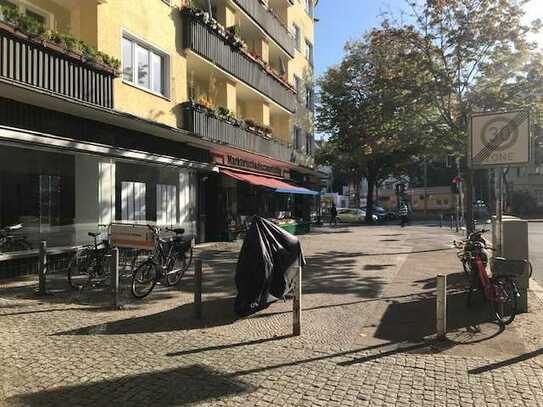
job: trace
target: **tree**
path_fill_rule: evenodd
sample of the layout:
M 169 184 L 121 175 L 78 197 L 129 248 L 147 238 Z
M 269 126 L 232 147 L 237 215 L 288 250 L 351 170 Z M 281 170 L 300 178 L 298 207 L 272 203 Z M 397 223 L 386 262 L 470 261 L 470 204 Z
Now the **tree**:
M 434 116 L 420 91 L 422 85 L 430 79 L 424 71 L 418 50 L 413 48 L 414 41 L 409 38 L 418 34 L 408 28 L 393 28 L 385 21 L 382 26 L 367 33 L 360 40 L 348 43 L 345 48 L 346 55 L 340 64 L 329 69 L 319 81 L 320 99 L 317 109 L 317 127 L 319 131 L 329 134 L 328 148 L 318 158 L 321 163 L 341 167 L 355 185 L 359 185 L 363 176 L 368 181 L 366 222 L 372 222 L 374 187 L 382 179 L 392 173 L 399 172 L 412 156 L 436 146 L 435 131 L 421 119 Z
M 439 113 L 443 138 L 456 153 L 458 157 L 464 156 L 466 148 L 468 115 L 473 112 L 506 108 L 524 103 L 530 93 L 536 97 L 529 85 L 530 77 L 541 78 L 539 65 L 541 61 L 532 60 L 534 46 L 528 39 L 528 32 L 538 32 L 542 23 L 538 20 L 528 25 L 522 23 L 523 6 L 528 0 L 426 0 L 422 2 L 409 1 L 416 24 L 410 28 L 418 34 L 409 37 L 418 51 L 430 80 L 422 86 L 435 111 Z M 472 194 L 469 187 L 467 197 Z M 470 176 L 469 170 L 465 175 Z

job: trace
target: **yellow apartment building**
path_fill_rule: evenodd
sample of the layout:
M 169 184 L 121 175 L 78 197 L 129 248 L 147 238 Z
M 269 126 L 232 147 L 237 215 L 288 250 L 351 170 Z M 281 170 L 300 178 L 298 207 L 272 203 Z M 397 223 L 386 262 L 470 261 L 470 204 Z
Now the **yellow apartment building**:
M 0 0 L 0 227 L 22 222 L 26 234 L 35 242 L 46 239 L 50 245 L 76 244 L 88 240 L 88 232 L 113 222 L 152 222 L 162 225 L 180 225 L 202 241 L 227 239 L 254 214 L 270 218 L 287 217 L 308 221 L 319 183 L 313 160 L 313 87 L 314 11 L 316 0 Z

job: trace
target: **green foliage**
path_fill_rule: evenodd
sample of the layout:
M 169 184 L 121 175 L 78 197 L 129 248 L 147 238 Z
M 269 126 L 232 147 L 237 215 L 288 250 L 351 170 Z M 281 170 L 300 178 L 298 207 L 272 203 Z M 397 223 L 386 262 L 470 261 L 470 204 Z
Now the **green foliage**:
M 116 70 L 120 69 L 120 60 L 97 50 L 83 41 L 74 37 L 70 34 L 47 29 L 44 25 L 33 18 L 21 13 L 17 7 L 0 6 L 0 19 L 15 27 L 22 32 L 32 37 L 38 37 L 43 40 L 51 42 L 59 46 L 63 47 L 68 51 L 82 55 L 87 61 L 100 62 Z
M 526 191 L 516 191 L 511 194 L 511 208 L 514 214 L 520 216 L 529 216 L 534 214 L 537 210 L 537 204 L 536 200 L 533 195 Z
M 419 89 L 430 78 L 423 68 L 423 62 L 411 39 L 419 34 L 408 28 L 392 28 L 385 22 L 382 26 L 369 32 L 360 40 L 348 43 L 345 49 L 346 55 L 340 64 L 329 69 L 319 81 L 320 91 L 320 103 L 317 109 L 317 129 L 330 135 L 328 145 L 317 156 L 318 163 L 331 165 L 357 186 L 363 176 L 367 178 L 369 186 L 367 200 L 368 208 L 372 208 L 373 188 L 381 179 L 392 173 L 402 173 L 406 164 L 417 154 L 428 154 L 440 144 L 427 120 L 436 116 L 426 97 Z
M 430 99 L 435 110 L 439 114 L 443 135 L 452 148 L 462 156 L 466 142 L 467 118 L 470 113 L 479 111 L 505 109 L 521 105 L 529 92 L 525 92 L 530 76 L 540 77 L 540 58 L 534 58 L 533 46 L 528 39 L 528 32 L 538 32 L 541 24 L 539 20 L 527 25 L 522 23 L 524 0 L 430 0 L 422 2 L 409 1 L 416 24 L 412 29 L 421 35 L 411 37 L 430 79 L 420 88 Z

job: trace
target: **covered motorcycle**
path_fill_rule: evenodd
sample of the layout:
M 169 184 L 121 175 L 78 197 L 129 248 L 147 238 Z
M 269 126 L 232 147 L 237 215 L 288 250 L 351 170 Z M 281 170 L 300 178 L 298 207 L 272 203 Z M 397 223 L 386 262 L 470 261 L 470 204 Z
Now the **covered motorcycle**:
M 259 217 L 255 217 L 248 231 L 240 252 L 236 269 L 235 281 L 238 292 L 235 303 L 235 312 L 241 316 L 246 316 L 254 313 L 266 307 L 273 302 L 283 297 L 292 289 L 297 270 L 293 265 L 300 259 L 301 263 L 305 264 L 299 239 L 266 219 Z

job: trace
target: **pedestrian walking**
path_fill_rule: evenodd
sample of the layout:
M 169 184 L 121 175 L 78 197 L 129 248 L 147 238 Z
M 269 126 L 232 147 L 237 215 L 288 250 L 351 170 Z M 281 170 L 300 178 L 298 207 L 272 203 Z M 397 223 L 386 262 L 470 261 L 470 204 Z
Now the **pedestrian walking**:
M 405 227 L 408 223 L 408 208 L 406 203 L 404 202 L 402 202 L 401 206 L 400 204 L 399 214 L 401 222 L 401 224 L 400 222 L 401 227 Z
M 333 225 L 337 225 L 337 209 L 334 203 L 332 203 L 332 206 L 330 210 L 330 225 L 335 224 Z

